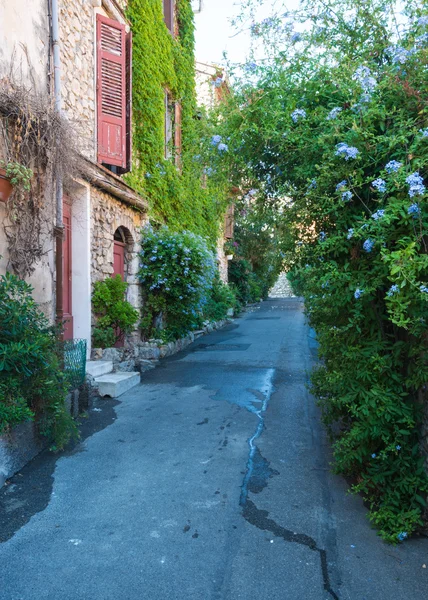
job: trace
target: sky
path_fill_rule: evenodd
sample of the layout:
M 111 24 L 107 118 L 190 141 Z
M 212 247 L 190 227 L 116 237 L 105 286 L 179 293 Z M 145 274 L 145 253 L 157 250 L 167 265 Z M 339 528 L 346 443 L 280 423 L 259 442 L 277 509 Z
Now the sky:
M 196 36 L 196 58 L 199 62 L 223 64 L 223 52 L 227 51 L 230 61 L 243 64 L 250 50 L 250 35 L 249 30 L 237 33 L 229 21 L 240 12 L 241 0 L 202 0 L 202 10 L 199 14 L 195 14 Z M 269 16 L 274 0 L 266 0 L 263 7 L 259 11 L 258 18 L 263 18 Z M 285 0 L 284 5 L 289 9 L 295 8 L 299 0 Z

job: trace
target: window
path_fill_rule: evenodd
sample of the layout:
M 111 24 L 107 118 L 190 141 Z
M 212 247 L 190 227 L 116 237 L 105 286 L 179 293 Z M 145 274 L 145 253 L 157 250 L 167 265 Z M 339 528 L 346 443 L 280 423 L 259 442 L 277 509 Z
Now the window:
M 116 21 L 97 14 L 97 114 L 98 136 L 98 162 L 113 168 L 117 173 L 124 173 L 130 170 L 131 156 L 131 80 L 132 46 L 131 33 L 126 34 L 124 25 Z
M 225 217 L 225 238 L 228 239 L 232 239 L 234 235 L 234 206 L 232 203 L 227 209 Z
M 174 35 L 174 24 L 175 4 L 175 0 L 163 0 L 163 4 L 164 20 L 167 27 L 170 33 Z
M 165 143 L 165 158 L 170 159 L 174 158 L 175 165 L 180 169 L 181 165 L 182 136 L 181 117 L 181 104 L 172 100 L 170 93 L 166 91 L 165 94 L 165 131 L 164 135 Z

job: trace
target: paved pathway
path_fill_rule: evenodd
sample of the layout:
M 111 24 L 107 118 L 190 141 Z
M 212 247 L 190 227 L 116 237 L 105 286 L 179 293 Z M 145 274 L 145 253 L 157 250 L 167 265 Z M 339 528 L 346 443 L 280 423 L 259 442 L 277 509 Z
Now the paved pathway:
M 287 278 L 287 273 L 282 273 L 279 277 L 273 288 L 270 291 L 269 296 L 273 298 L 289 298 L 295 296 L 292 290 L 289 282 Z
M 84 428 L 85 439 L 72 451 L 58 457 L 47 454 L 35 460 L 0 493 L 0 600 L 332 600 L 421 600 L 428 597 L 428 545 L 428 539 L 413 539 L 397 548 L 385 545 L 370 527 L 361 499 L 346 494 L 347 483 L 329 473 L 330 452 L 316 407 L 305 389 L 306 373 L 314 357 L 314 343 L 305 324 L 300 301 L 296 299 L 269 300 L 223 330 L 198 340 L 189 351 L 169 360 L 145 376 L 143 384 L 117 401 L 100 401 Z

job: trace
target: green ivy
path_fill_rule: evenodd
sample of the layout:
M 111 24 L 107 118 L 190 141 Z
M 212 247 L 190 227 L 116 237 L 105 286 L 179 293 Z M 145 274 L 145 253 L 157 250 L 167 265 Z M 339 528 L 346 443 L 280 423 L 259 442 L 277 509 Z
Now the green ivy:
M 127 288 L 128 284 L 122 280 L 120 274 L 102 281 L 99 281 L 94 284 L 94 289 L 92 297 L 92 304 L 97 320 L 95 328 L 93 330 L 93 342 L 95 347 L 105 348 L 114 346 L 116 342 L 123 340 L 124 336 L 132 331 L 139 318 L 139 313 L 125 298 Z
M 149 200 L 152 221 L 168 224 L 171 229 L 192 231 L 209 239 L 213 248 L 219 233 L 219 227 L 227 202 L 225 178 L 208 178 L 207 186 L 203 186 L 203 174 L 206 166 L 207 142 L 210 136 L 210 126 L 205 118 L 197 112 L 195 85 L 194 40 L 194 19 L 190 0 L 177 0 L 178 35 L 175 39 L 164 24 L 162 0 L 129 0 L 127 15 L 131 23 L 133 36 L 133 165 L 132 172 L 126 176 L 128 183 Z M 176 168 L 173 158 L 165 160 L 164 153 L 165 89 L 169 90 L 174 100 L 180 102 L 182 107 L 182 150 L 181 169 Z

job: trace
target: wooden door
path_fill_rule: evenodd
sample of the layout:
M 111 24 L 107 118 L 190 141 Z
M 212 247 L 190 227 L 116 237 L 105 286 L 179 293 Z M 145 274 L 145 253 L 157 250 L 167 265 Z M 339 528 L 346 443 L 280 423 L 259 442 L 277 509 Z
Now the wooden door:
M 63 209 L 64 236 L 63 243 L 63 308 L 64 330 L 64 339 L 67 340 L 73 339 L 73 327 L 72 304 L 72 230 L 71 209 L 70 205 L 64 202 Z
M 120 275 L 123 281 L 125 278 L 125 243 L 114 240 L 113 265 L 113 276 Z M 120 339 L 116 342 L 115 347 L 124 347 L 124 338 L 119 329 L 116 333 L 118 337 L 120 334 Z

